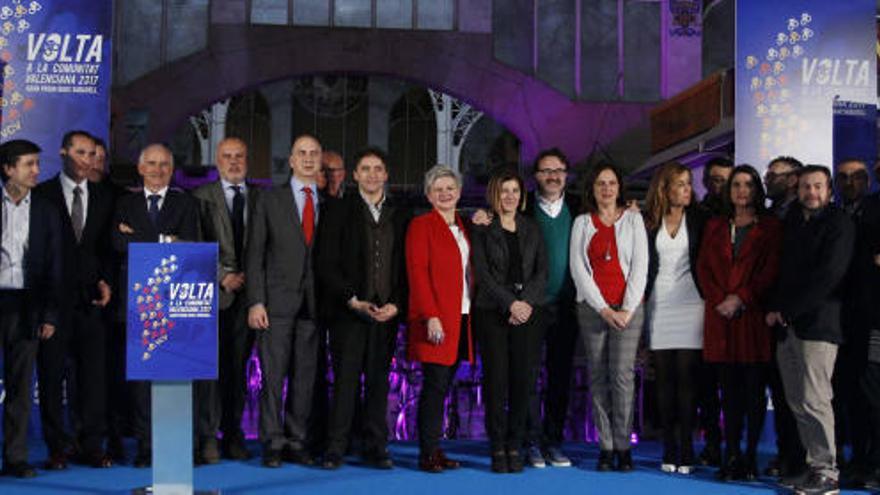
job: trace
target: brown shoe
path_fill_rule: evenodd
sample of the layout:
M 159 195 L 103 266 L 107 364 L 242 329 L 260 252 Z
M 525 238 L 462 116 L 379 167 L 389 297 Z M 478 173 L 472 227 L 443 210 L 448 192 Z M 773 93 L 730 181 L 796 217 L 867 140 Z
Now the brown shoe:
M 439 457 L 444 469 L 450 470 L 457 469 L 461 466 L 461 463 L 458 461 L 450 459 L 446 456 L 442 449 L 438 448 L 435 454 Z
M 437 450 L 426 456 L 420 456 L 419 465 L 420 470 L 431 473 L 442 473 L 444 470 L 444 464 L 442 458 L 438 454 L 439 450 Z

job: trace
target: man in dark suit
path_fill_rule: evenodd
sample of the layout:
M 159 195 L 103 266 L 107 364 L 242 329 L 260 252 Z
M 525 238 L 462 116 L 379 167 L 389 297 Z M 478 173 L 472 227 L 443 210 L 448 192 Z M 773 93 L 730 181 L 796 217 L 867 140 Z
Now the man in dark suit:
M 320 216 L 319 201 L 315 183 L 321 168 L 321 146 L 317 139 L 303 134 L 294 141 L 289 160 L 292 172 L 289 182 L 263 192 L 257 200 L 248 230 L 248 242 L 246 254 L 246 287 L 249 326 L 257 330 L 257 342 L 263 380 L 260 398 L 260 438 L 263 445 L 263 464 L 268 467 L 280 467 L 282 459 L 311 466 L 314 462 L 307 448 L 307 422 L 312 403 L 318 356 L 319 331 L 316 321 L 317 314 L 313 248 Z M 288 407 L 282 407 L 282 387 L 284 378 L 288 378 Z M 282 428 L 281 414 L 285 415 Z
M 172 152 L 163 144 L 151 144 L 144 148 L 140 155 L 137 169 L 143 180 L 143 190 L 128 194 L 118 201 L 112 228 L 113 249 L 122 257 L 120 280 L 120 287 L 127 287 L 128 244 L 134 242 L 154 242 L 195 241 L 199 240 L 198 227 L 198 202 L 183 192 L 169 187 L 174 167 Z M 134 463 L 134 467 L 148 467 L 152 461 L 150 383 L 143 381 L 135 381 L 130 384 L 132 400 L 131 408 L 133 433 L 138 442 L 138 450 Z M 118 308 L 123 315 L 126 311 L 126 305 L 123 301 Z M 120 295 L 126 290 L 119 290 Z
M 402 315 L 406 298 L 405 236 L 410 214 L 408 209 L 389 205 L 384 189 L 388 178 L 385 153 L 377 149 L 366 149 L 357 155 L 354 179 L 358 186 L 358 194 L 350 194 L 325 209 L 318 254 L 318 269 L 322 298 L 322 314 L 330 327 L 330 339 L 334 370 L 334 391 L 328 431 L 328 445 L 323 465 L 326 469 L 336 469 L 341 465 L 348 441 L 356 403 L 360 394 L 361 372 L 364 376 L 365 392 L 362 425 L 364 447 L 362 453 L 366 463 L 385 470 L 393 466 L 386 447 L 388 433 L 386 419 L 389 367 L 396 342 L 398 317 Z
M 222 453 L 225 457 L 236 460 L 249 459 L 241 424 L 246 394 L 246 368 L 254 340 L 254 335 L 247 326 L 247 308 L 245 297 L 244 253 L 246 244 L 246 232 L 259 190 L 246 182 L 248 167 L 246 144 L 239 138 L 227 138 L 219 142 L 216 153 L 220 180 L 200 187 L 193 192 L 193 196 L 200 201 L 200 216 L 203 241 L 219 243 L 218 283 L 220 287 L 219 342 L 219 381 L 196 382 L 196 428 L 200 462 L 208 464 L 216 463 L 220 456 L 216 438 L 218 427 L 223 433 Z
M 87 176 L 95 156 L 95 141 L 85 131 L 70 131 L 63 137 L 61 150 L 62 170 L 58 175 L 40 184 L 34 191 L 52 202 L 60 216 L 62 248 L 63 289 L 60 304 L 60 323 L 54 338 L 41 343 L 38 355 L 38 369 L 42 431 L 50 454 L 45 466 L 49 470 L 66 469 L 68 455 L 75 454 L 77 460 L 94 467 L 110 467 L 112 461 L 104 454 L 103 441 L 105 430 L 105 330 L 100 311 L 111 299 L 109 254 L 110 250 L 109 234 L 113 211 L 113 199 L 96 185 L 88 182 Z M 76 372 L 66 377 L 70 396 L 75 398 L 76 417 L 81 427 L 77 436 L 65 432 L 63 390 L 68 358 L 72 359 Z
M 62 281 L 61 266 L 61 229 L 58 214 L 50 202 L 31 191 L 37 184 L 40 148 L 34 143 L 23 140 L 11 140 L 0 146 L 0 169 L 4 184 L 0 198 L 0 338 L 3 344 L 5 401 L 3 415 L 3 474 L 24 478 L 35 477 L 36 471 L 27 462 L 27 437 L 28 419 L 31 407 L 31 384 L 38 345 L 36 339 L 46 340 L 52 337 L 59 322 L 58 305 Z

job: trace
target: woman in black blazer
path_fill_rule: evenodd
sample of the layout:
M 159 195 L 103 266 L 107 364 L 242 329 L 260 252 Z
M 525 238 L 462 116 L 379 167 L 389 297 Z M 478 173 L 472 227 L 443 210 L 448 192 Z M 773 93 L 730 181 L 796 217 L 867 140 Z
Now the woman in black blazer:
M 475 228 L 473 236 L 473 265 L 476 278 L 473 317 L 483 363 L 483 384 L 486 395 L 486 425 L 491 446 L 492 470 L 499 473 L 523 471 L 523 462 L 520 451 L 524 442 L 530 387 L 533 383 L 539 360 L 541 330 L 537 309 L 544 297 L 547 275 L 547 262 L 543 240 L 538 225 L 520 213 L 524 206 L 525 193 L 522 180 L 516 173 L 505 171 L 491 178 L 486 196 L 495 216 L 488 226 Z

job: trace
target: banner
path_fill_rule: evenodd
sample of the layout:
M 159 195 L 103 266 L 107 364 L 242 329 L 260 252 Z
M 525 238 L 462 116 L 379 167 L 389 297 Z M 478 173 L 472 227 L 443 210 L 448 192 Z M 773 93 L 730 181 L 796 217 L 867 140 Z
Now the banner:
M 112 0 L 0 0 L 0 62 L 2 82 L 0 96 L 0 141 L 22 138 L 36 142 L 44 151 L 41 167 L 41 179 L 52 177 L 61 169 L 57 155 L 64 132 L 75 129 L 84 130 L 107 141 L 109 130 L 112 50 L 111 45 L 112 19 Z
M 127 309 L 127 380 L 159 380 L 180 381 L 217 378 L 217 327 L 218 289 L 216 281 L 218 248 L 216 243 L 133 243 L 129 245 Z
M 872 0 L 849 0 L 845 2 L 830 2 L 826 0 L 738 0 L 736 20 L 736 80 L 735 141 L 736 163 L 748 163 L 763 171 L 771 158 L 781 155 L 791 155 L 806 163 L 833 165 L 833 124 L 832 103 L 836 98 L 857 103 L 875 104 L 877 99 L 875 46 L 877 38 L 876 23 L 876 2 Z

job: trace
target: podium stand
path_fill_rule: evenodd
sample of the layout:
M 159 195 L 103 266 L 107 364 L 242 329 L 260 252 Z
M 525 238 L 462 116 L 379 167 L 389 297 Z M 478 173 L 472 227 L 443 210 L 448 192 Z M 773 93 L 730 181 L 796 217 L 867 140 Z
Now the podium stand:
M 127 379 L 151 381 L 152 485 L 134 492 L 162 495 L 193 495 L 193 427 L 192 380 L 217 380 L 217 315 L 218 303 L 216 278 L 218 249 L 216 243 L 130 243 L 129 250 L 127 300 Z

